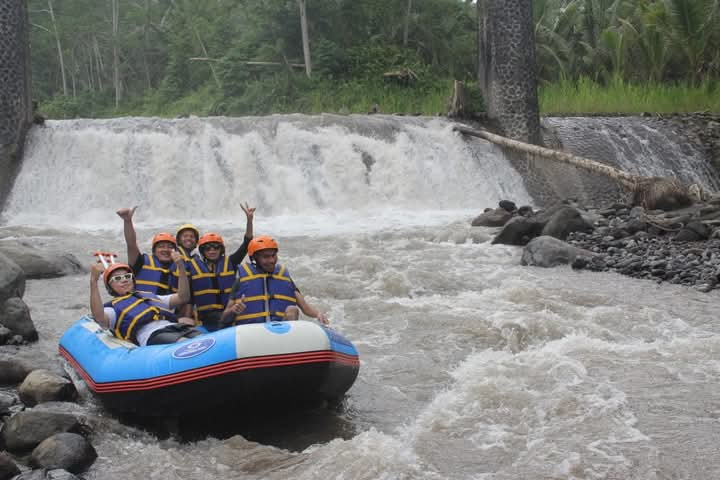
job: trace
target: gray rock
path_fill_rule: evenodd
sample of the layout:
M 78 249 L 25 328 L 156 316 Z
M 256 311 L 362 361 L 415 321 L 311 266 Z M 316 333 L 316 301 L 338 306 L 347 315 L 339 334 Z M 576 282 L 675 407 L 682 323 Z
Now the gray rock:
M 33 367 L 23 360 L 13 357 L 0 357 L 0 385 L 16 385 L 22 382 L 25 378 L 33 369 Z
M 6 480 L 20 473 L 20 469 L 12 458 L 8 454 L 4 452 L 0 452 L 0 480 Z
M 554 267 L 560 265 L 573 264 L 578 257 L 589 258 L 593 256 L 591 252 L 584 250 L 578 248 L 554 237 L 546 236 L 542 236 L 532 239 L 525 248 L 521 260 L 522 265 L 545 267 Z
M 51 470 L 43 469 L 39 469 L 26 472 L 12 479 L 15 480 L 78 480 L 78 477 L 67 471 L 62 469 L 55 469 Z
M 83 268 L 79 261 L 71 254 L 64 252 L 47 252 L 22 242 L 15 243 L 5 242 L 0 242 L 0 252 L 13 260 L 24 272 L 27 278 L 33 279 L 44 278 L 53 278 L 75 273 L 81 272 Z
M 23 297 L 25 290 L 25 275 L 22 269 L 12 260 L 8 257 L 0 253 L 0 302 L 12 297 Z
M 513 214 L 502 208 L 497 208 L 497 209 L 482 213 L 472 221 L 471 226 L 500 227 L 505 225 L 513 216 Z
M 78 395 L 74 385 L 70 380 L 43 369 L 38 369 L 31 372 L 23 381 L 19 388 L 19 392 L 20 398 L 25 405 L 32 407 L 39 403 L 51 401 L 64 401 L 73 400 Z
M 48 468 L 58 468 L 66 470 L 72 473 L 80 473 L 85 471 L 94 461 L 97 457 L 97 453 L 90 443 L 81 435 L 73 433 L 60 433 L 52 436 L 41 442 L 33 451 L 30 458 L 30 462 L 33 467 Z
M 63 413 L 26 410 L 15 414 L 7 420 L 0 434 L 8 451 L 15 452 L 20 452 L 33 449 L 45 439 L 57 433 L 80 431 L 81 425 L 75 416 Z
M 29 341 L 36 341 L 38 337 L 37 332 L 30 316 L 29 309 L 23 300 L 18 297 L 13 297 L 5 300 L 0 306 L 0 322 L 6 327 L 11 330 L 14 334 L 22 336 L 23 339 Z

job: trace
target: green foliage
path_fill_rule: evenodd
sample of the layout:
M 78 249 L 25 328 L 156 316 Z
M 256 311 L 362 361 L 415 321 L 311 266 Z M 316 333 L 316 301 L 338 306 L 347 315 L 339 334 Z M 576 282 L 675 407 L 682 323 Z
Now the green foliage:
M 47 116 L 60 118 L 143 114 L 156 115 L 240 115 L 295 111 L 307 112 L 334 111 L 364 112 L 377 102 L 385 112 L 434 113 L 445 111 L 453 80 L 473 81 L 477 75 L 477 35 L 476 4 L 466 0 L 310 0 L 306 2 L 313 74 L 309 80 L 297 65 L 304 62 L 297 0 L 214 0 L 206 3 L 193 0 L 118 0 L 120 18 L 117 36 L 112 33 L 112 1 L 76 0 L 30 0 L 33 91 Z M 720 78 L 720 0 L 534 0 L 537 70 L 542 83 L 578 96 L 593 90 L 566 86 L 592 83 L 611 90 L 652 84 L 652 91 L 668 85 L 697 86 L 699 91 Z M 382 80 L 385 72 L 411 70 L 418 78 L 404 85 Z

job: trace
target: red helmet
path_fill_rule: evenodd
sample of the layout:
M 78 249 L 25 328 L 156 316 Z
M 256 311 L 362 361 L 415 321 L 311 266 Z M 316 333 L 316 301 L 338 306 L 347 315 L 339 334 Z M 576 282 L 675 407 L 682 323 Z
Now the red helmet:
M 248 248 L 248 255 L 252 257 L 256 252 L 261 250 L 268 249 L 272 249 L 279 250 L 278 244 L 272 237 L 265 235 L 253 238 L 249 243 Z
M 154 250 L 157 243 L 162 242 L 168 242 L 172 243 L 175 247 L 178 245 L 174 236 L 167 232 L 162 232 L 155 235 L 152 240 L 152 249 Z
M 211 244 L 218 244 L 222 247 L 221 250 L 224 250 L 224 240 L 220 235 L 213 232 L 208 232 L 200 237 L 198 244 L 198 248 L 200 251 L 204 250 L 204 246 Z
M 127 270 L 132 273 L 132 269 L 129 265 L 121 263 L 115 263 L 108 266 L 103 272 L 103 279 L 105 286 L 107 290 L 111 295 L 116 295 L 110 287 L 109 282 L 110 278 L 114 272 L 118 270 L 123 269 Z

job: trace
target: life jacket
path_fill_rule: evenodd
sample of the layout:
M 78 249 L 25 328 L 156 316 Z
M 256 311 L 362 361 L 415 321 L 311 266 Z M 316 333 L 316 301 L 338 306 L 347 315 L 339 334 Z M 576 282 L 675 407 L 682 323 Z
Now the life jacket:
M 185 262 L 189 262 L 194 256 L 192 252 L 194 251 L 194 249 L 190 250 L 186 250 L 182 245 L 178 244 L 177 247 L 177 251 L 183 256 L 183 260 L 185 260 Z
M 239 265 L 237 282 L 231 298 L 239 299 L 244 295 L 245 310 L 235 316 L 234 324 L 259 323 L 270 321 L 279 321 L 284 319 L 286 308 L 291 305 L 296 305 L 297 301 L 295 293 L 295 285 L 284 265 L 277 264 L 273 273 L 269 274 L 261 271 L 251 263 L 247 262 Z
M 218 259 L 215 272 L 211 271 L 206 262 L 197 254 L 189 262 L 189 270 L 193 300 L 198 316 L 201 321 L 205 312 L 216 311 L 222 312 L 229 300 L 236 274 L 236 268 L 231 264 L 228 256 L 223 255 Z
M 114 330 L 114 334 L 119 338 L 132 341 L 137 343 L 136 336 L 141 327 L 153 321 L 164 319 L 165 320 L 176 321 L 176 314 L 164 305 L 157 296 L 144 292 L 137 291 L 126 295 L 117 297 L 104 304 L 104 306 L 113 308 L 116 314 L 116 318 Z
M 143 264 L 140 270 L 135 274 L 136 290 L 151 293 L 157 295 L 164 295 L 173 293 L 177 291 L 177 274 L 174 280 L 172 274 L 177 268 L 173 262 L 166 266 L 159 261 L 155 255 L 142 254 Z

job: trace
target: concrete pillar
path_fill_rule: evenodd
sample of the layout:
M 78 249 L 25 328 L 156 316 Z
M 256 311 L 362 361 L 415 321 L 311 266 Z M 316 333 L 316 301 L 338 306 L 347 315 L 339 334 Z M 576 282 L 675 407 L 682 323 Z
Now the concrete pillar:
M 505 136 L 517 140 L 540 145 L 541 141 L 535 59 L 535 47 L 532 5 L 532 0 L 478 0 L 479 54 L 479 82 L 486 104 L 488 114 Z
M 0 0 L 0 173 L 0 211 L 4 204 L 20 165 L 26 132 L 32 121 L 33 111 L 31 97 L 31 76 L 29 34 L 29 24 L 26 0 Z

